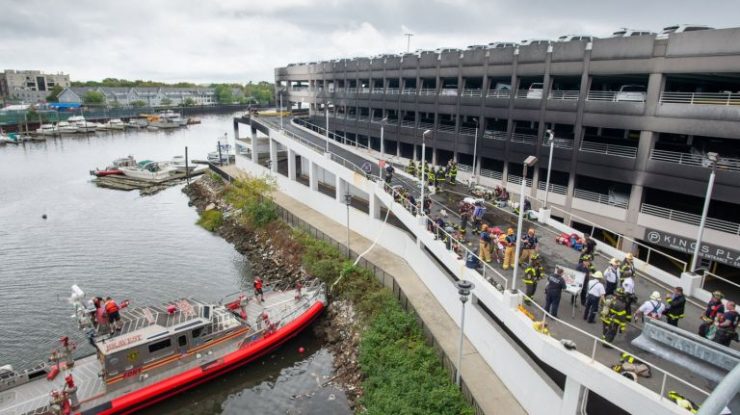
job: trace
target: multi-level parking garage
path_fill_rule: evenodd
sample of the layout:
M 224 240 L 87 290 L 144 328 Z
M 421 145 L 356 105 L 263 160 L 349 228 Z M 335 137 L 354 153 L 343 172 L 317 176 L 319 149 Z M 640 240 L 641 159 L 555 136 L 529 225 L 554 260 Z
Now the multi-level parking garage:
M 522 179 L 522 161 L 529 155 L 539 156 L 540 164 L 526 173 L 527 195 L 543 198 L 550 146 L 544 140 L 546 129 L 555 131 L 550 199 L 555 208 L 554 215 L 618 244 L 619 234 L 675 251 L 676 258 L 687 260 L 697 231 L 711 165 L 705 154 L 718 152 L 717 174 L 704 237 L 707 247 L 703 265 L 722 275 L 736 275 L 740 266 L 740 123 L 740 28 L 679 33 L 660 39 L 654 35 L 486 49 L 338 60 L 276 68 L 276 82 L 285 106 L 307 108 L 323 127 L 325 113 L 329 113 L 329 128 L 350 140 L 402 159 L 421 159 L 421 132 L 429 128 L 426 159 L 440 165 L 455 158 L 465 172 L 474 169 L 482 184 L 507 185 L 516 192 Z M 380 142 L 382 123 L 385 138 Z

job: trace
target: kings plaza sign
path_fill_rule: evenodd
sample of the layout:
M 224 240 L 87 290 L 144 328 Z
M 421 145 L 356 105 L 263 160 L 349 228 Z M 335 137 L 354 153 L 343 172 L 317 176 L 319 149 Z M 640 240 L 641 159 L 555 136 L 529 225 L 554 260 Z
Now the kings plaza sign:
M 650 243 L 683 252 L 693 254 L 695 247 L 695 240 L 653 229 L 646 229 L 646 235 L 645 239 Z M 700 256 L 706 259 L 718 262 L 740 268 L 740 251 L 714 245 L 703 242 L 699 252 Z

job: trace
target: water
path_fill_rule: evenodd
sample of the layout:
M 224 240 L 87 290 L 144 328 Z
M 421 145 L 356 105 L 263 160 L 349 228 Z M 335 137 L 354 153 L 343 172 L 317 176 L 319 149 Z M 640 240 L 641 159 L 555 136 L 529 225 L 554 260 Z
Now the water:
M 112 160 L 132 154 L 139 159 L 166 160 L 183 153 L 186 145 L 191 159 L 204 159 L 226 132 L 232 132 L 232 115 L 201 116 L 202 124 L 167 132 L 140 130 L 75 137 L 54 138 L 44 142 L 0 147 L 0 312 L 0 363 L 22 367 L 45 359 L 60 335 L 72 335 L 80 346 L 80 354 L 92 353 L 92 349 L 77 331 L 67 299 L 72 284 L 77 284 L 88 293 L 118 300 L 129 299 L 133 305 L 158 304 L 175 298 L 193 296 L 206 301 L 215 301 L 250 284 L 251 278 L 249 264 L 229 243 L 195 225 L 197 215 L 178 185 L 151 196 L 140 196 L 137 191 L 128 192 L 99 188 L 92 183 L 88 170 L 108 165 Z M 269 358 L 255 370 L 253 365 L 225 380 L 229 386 L 201 396 L 212 405 L 204 412 L 194 409 L 205 405 L 193 405 L 191 391 L 186 398 L 176 398 L 167 403 L 170 413 L 211 413 L 223 402 L 226 413 L 239 406 L 240 396 L 258 396 L 274 389 L 288 395 L 304 393 L 297 385 L 305 378 L 315 383 L 310 373 L 331 371 L 331 356 L 313 339 L 304 335 L 302 341 L 313 341 L 315 352 L 307 356 L 287 358 Z M 281 394 L 279 398 L 275 405 L 283 404 Z

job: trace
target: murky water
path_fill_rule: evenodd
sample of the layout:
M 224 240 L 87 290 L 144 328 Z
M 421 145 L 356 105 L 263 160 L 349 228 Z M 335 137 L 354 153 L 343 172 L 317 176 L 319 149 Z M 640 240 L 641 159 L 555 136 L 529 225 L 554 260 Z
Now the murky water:
M 0 147 L 0 365 L 11 363 L 17 368 L 45 359 L 60 335 L 71 335 L 80 343 L 80 354 L 92 353 L 71 319 L 72 310 L 67 301 L 72 283 L 91 294 L 131 300 L 132 305 L 157 304 L 175 298 L 192 296 L 212 302 L 249 284 L 251 277 L 248 263 L 230 244 L 195 225 L 197 215 L 178 185 L 151 196 L 140 196 L 137 191 L 127 192 L 99 188 L 90 182 L 89 170 L 130 154 L 138 159 L 167 160 L 183 153 L 187 145 L 191 159 L 204 159 L 226 132 L 232 132 L 231 115 L 205 115 L 202 124 L 169 132 L 133 131 L 51 139 L 45 142 Z M 309 334 L 303 334 L 300 341 L 313 344 L 306 355 L 277 353 L 237 373 L 167 402 L 157 413 L 217 413 L 248 413 L 243 399 L 267 401 L 282 414 L 299 407 L 290 396 L 305 393 L 318 376 L 331 376 L 331 355 Z M 348 413 L 345 398 L 318 399 L 328 388 L 306 400 L 330 413 Z

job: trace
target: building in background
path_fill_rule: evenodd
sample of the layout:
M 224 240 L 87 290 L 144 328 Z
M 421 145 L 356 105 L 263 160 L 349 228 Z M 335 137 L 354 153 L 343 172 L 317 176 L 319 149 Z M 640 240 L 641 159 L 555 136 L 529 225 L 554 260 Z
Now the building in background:
M 155 106 L 204 105 L 215 105 L 217 101 L 214 88 L 201 87 L 191 88 L 159 87 L 70 87 L 63 90 L 59 96 L 59 102 L 68 103 L 84 104 L 86 95 L 91 92 L 98 92 L 104 96 L 104 104 L 111 106 L 129 106 L 138 101 L 149 107 Z
M 32 103 L 45 102 L 46 98 L 55 86 L 66 88 L 70 86 L 70 80 L 69 75 L 61 73 L 53 74 L 47 74 L 37 70 L 6 70 L 0 73 L 0 97 L 5 101 L 17 101 L 25 103 Z

